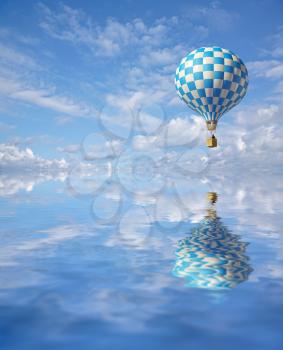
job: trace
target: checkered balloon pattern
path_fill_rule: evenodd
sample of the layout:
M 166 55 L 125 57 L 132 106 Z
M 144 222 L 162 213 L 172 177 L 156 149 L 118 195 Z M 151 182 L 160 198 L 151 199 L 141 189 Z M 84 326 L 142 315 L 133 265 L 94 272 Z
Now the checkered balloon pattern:
M 202 47 L 193 51 L 183 58 L 179 66 L 176 71 L 175 84 L 177 92 L 180 97 L 189 107 L 203 116 L 206 121 L 217 121 L 224 113 L 228 111 L 240 102 L 246 94 L 248 85 L 248 74 L 247 69 L 243 62 L 239 57 L 229 50 L 218 47 Z
M 179 241 L 176 253 L 176 260 L 174 268 L 172 272 L 174 276 L 184 278 L 186 287 L 197 288 L 202 288 L 216 290 L 234 288 L 240 283 L 248 279 L 252 269 L 249 263 L 249 259 L 245 252 L 247 243 L 240 241 L 240 237 L 232 233 L 224 226 L 219 217 L 212 218 L 206 218 L 201 221 L 197 227 L 193 229 L 189 237 Z

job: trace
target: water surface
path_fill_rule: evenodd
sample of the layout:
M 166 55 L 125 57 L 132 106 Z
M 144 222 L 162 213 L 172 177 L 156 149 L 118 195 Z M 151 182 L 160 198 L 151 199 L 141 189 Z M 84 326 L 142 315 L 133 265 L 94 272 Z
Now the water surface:
M 196 179 L 175 180 L 174 185 L 155 194 L 141 189 L 136 193 L 109 181 L 97 192 L 90 194 L 83 193 L 81 184 L 72 185 L 68 179 L 35 181 L 31 175 L 2 177 L 0 249 L 0 340 L 2 349 L 174 349 L 181 347 L 192 349 L 280 349 L 282 344 L 283 306 L 283 261 L 282 246 L 283 194 L 280 175 L 269 175 L 269 183 L 263 178 L 243 178 L 239 181 L 227 178 L 212 188 L 202 182 L 196 187 Z M 206 198 L 209 191 L 217 193 L 217 201 Z

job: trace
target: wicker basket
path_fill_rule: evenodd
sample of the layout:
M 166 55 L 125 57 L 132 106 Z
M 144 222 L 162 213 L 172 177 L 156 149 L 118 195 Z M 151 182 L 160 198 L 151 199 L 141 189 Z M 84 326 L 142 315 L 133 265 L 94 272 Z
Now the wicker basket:
M 212 148 L 217 147 L 217 140 L 215 136 L 214 136 L 207 138 L 207 139 L 206 143 L 209 148 Z

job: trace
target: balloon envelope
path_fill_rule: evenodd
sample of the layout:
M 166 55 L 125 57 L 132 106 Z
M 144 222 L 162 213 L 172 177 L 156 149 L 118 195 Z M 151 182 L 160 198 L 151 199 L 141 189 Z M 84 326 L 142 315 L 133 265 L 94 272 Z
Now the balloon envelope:
M 175 276 L 184 278 L 186 287 L 211 289 L 216 290 L 233 288 L 243 281 L 247 280 L 252 270 L 249 264 L 249 258 L 245 254 L 247 243 L 241 241 L 239 236 L 231 232 L 222 224 L 221 219 L 217 216 L 213 209 L 208 216 L 201 221 L 197 227 L 192 230 L 191 235 L 187 238 L 179 241 L 176 253 L 176 260 L 174 268 L 172 272 Z
M 247 92 L 248 82 L 248 74 L 247 69 L 243 62 L 239 57 L 229 50 L 218 47 L 202 47 L 193 51 L 183 58 L 176 71 L 175 84 L 177 92 L 180 97 L 189 107 L 203 116 L 206 121 L 217 121 L 222 115 L 240 102 Z

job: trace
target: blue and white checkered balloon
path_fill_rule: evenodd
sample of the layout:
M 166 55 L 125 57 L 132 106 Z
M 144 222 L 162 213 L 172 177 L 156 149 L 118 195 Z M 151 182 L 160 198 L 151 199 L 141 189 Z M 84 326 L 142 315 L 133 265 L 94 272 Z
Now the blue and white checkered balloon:
M 221 116 L 240 102 L 246 94 L 248 85 L 248 74 L 247 69 L 243 62 L 239 57 L 229 50 L 218 47 L 202 47 L 193 51 L 183 58 L 179 66 L 176 71 L 175 83 L 178 95 L 189 107 L 203 116 L 208 123 L 213 121 L 215 125 Z
M 246 251 L 247 243 L 241 241 L 239 236 L 229 231 L 227 227 L 223 225 L 220 219 L 212 209 L 207 217 L 202 220 L 197 227 L 193 228 L 189 237 L 179 241 L 176 253 L 176 260 L 174 268 L 172 272 L 174 276 L 184 278 L 186 287 L 197 288 L 202 288 L 214 290 L 234 288 L 240 283 L 248 279 L 249 275 L 252 271 Z

